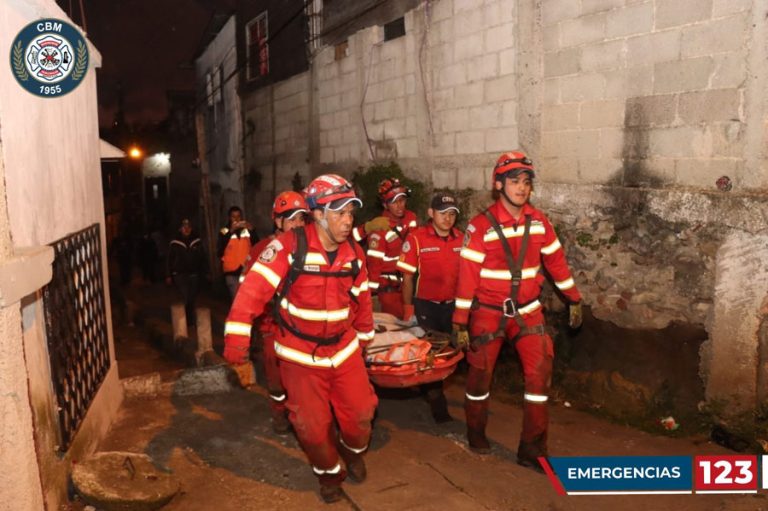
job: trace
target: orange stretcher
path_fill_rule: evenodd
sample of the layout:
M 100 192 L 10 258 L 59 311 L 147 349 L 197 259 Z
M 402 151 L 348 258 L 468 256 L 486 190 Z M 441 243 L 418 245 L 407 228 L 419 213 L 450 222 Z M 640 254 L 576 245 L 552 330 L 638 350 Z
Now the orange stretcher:
M 463 357 L 463 352 L 452 347 L 450 343 L 450 334 L 401 326 L 392 318 L 386 318 L 390 315 L 376 314 L 376 333 L 374 341 L 366 348 L 365 355 L 366 365 L 370 380 L 379 387 L 397 388 L 408 387 L 443 380 L 452 374 Z

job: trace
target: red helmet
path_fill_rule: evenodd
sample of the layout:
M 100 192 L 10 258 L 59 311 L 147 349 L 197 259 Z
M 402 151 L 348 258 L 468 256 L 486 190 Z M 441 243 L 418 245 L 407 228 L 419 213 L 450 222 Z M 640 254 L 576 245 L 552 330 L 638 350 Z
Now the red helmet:
M 492 183 L 504 177 L 514 177 L 523 172 L 527 172 L 532 179 L 535 178 L 535 172 L 533 167 L 533 163 L 523 152 L 513 151 L 502 154 L 498 159 L 493 171 L 492 178 Z
M 334 174 L 325 174 L 316 178 L 308 185 L 304 191 L 307 204 L 310 209 L 317 209 L 325 207 L 327 205 L 329 209 L 336 211 L 342 208 L 352 201 L 362 207 L 362 201 L 358 199 L 352 186 L 345 178 Z
M 298 213 L 307 213 L 309 209 L 304 198 L 300 193 L 293 191 L 284 191 L 277 196 L 274 202 L 272 210 L 272 217 L 273 221 L 276 217 L 292 218 Z
M 387 203 L 394 201 L 401 196 L 410 197 L 412 191 L 404 185 L 396 178 L 388 178 L 381 181 L 378 186 L 378 196 L 381 201 Z

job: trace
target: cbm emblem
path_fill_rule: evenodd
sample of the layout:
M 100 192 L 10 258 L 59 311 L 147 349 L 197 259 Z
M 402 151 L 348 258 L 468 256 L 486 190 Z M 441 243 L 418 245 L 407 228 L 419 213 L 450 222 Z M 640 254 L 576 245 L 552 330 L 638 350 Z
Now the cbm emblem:
M 19 84 L 30 93 L 43 97 L 57 97 L 69 93 L 81 83 L 88 70 L 89 56 L 87 45 L 84 38 L 76 28 L 64 21 L 56 19 L 42 19 L 29 24 L 20 31 L 12 45 L 10 55 L 11 70 Z

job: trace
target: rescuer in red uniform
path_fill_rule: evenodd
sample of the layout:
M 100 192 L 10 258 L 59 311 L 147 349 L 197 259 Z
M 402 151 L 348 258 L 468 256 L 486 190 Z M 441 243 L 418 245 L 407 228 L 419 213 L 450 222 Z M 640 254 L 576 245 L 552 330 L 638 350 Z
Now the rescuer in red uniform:
M 258 333 L 254 335 L 252 345 L 260 344 L 262 354 L 261 361 L 264 367 L 260 367 L 266 378 L 270 406 L 272 427 L 277 434 L 286 434 L 290 429 L 290 424 L 287 417 L 286 394 L 280 379 L 279 367 L 274 348 L 275 337 L 278 332 L 278 328 L 273 319 L 271 306 L 267 305 L 263 314 L 259 317 Z M 272 218 L 275 225 L 275 233 L 258 242 L 252 249 L 240 279 L 241 284 L 257 259 L 271 241 L 281 234 L 288 232 L 295 228 L 304 227 L 306 218 L 309 211 L 306 202 L 300 193 L 293 191 L 286 191 L 279 194 L 275 199 L 272 210 Z
M 287 406 L 291 423 L 312 467 L 320 482 L 320 494 L 325 502 L 334 502 L 343 498 L 342 482 L 348 473 L 353 480 L 360 482 L 366 478 L 366 468 L 362 456 L 368 445 L 377 398 L 369 382 L 361 349 L 374 338 L 373 321 L 367 271 L 362 250 L 351 238 L 354 207 L 362 204 L 345 178 L 334 175 L 323 175 L 312 181 L 304 193 L 314 221 L 306 227 L 282 234 L 268 244 L 255 261 L 236 297 L 226 323 L 224 358 L 232 364 L 241 363 L 247 359 L 251 324 L 254 318 L 262 314 L 269 300 L 277 293 L 274 318 L 279 330 L 274 345 L 280 364 L 281 379 L 287 392 Z M 346 471 L 341 467 L 340 458 L 345 461 Z M 339 432 L 335 433 L 334 414 Z
M 462 247 L 462 233 L 454 227 L 459 211 L 455 197 L 448 194 L 438 193 L 433 198 L 427 212 L 430 219 L 428 224 L 411 230 L 402 246 L 402 252 L 396 266 L 403 274 L 402 298 L 404 302 L 402 319 L 409 323 L 418 323 L 421 327 L 442 332 L 451 332 L 451 319 L 454 309 L 454 302 L 459 263 L 459 253 Z M 451 420 L 443 390 L 443 381 L 421 385 L 426 396 L 435 422 L 440 423 Z
M 401 275 L 396 266 L 401 252 L 402 245 L 409 231 L 417 226 L 417 219 L 415 214 L 407 208 L 407 199 L 411 191 L 395 178 L 389 178 L 381 181 L 378 186 L 378 196 L 384 209 L 383 216 L 389 220 L 389 226 L 386 230 L 374 231 L 368 235 L 368 244 L 367 257 L 370 276 L 370 287 L 377 294 L 381 307 L 382 312 L 392 314 L 399 318 L 403 316 L 403 309 Z
M 553 228 L 546 216 L 529 203 L 535 172 L 531 162 L 522 152 L 508 152 L 499 158 L 492 174 L 492 186 L 499 199 L 486 210 L 474 217 L 469 223 L 461 252 L 453 323 L 458 344 L 470 344 L 467 354 L 469 369 L 466 386 L 465 407 L 469 448 L 480 453 L 488 453 L 491 447 L 485 435 L 492 374 L 503 340 L 513 342 L 522 362 L 525 382 L 523 426 L 517 456 L 518 464 L 540 470 L 537 457 L 547 455 L 548 399 L 554 353 L 552 339 L 545 333 L 542 307 L 538 299 L 544 278 L 541 272 L 542 265 L 552 277 L 556 286 L 570 304 L 570 326 L 576 329 L 581 323 L 581 298 L 568 267 L 564 252 Z

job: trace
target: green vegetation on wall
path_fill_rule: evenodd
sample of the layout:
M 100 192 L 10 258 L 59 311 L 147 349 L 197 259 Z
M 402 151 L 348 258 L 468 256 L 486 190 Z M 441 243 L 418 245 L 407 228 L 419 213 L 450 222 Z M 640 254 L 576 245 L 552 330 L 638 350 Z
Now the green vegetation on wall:
M 419 181 L 406 177 L 398 164 L 392 162 L 388 164 L 377 164 L 354 173 L 352 180 L 363 202 L 363 206 L 356 215 L 357 222 L 365 221 L 381 214 L 382 210 L 381 204 L 377 196 L 378 183 L 387 178 L 397 178 L 413 192 L 408 200 L 408 208 L 416 213 L 420 220 L 425 219 L 431 196 L 425 184 Z

